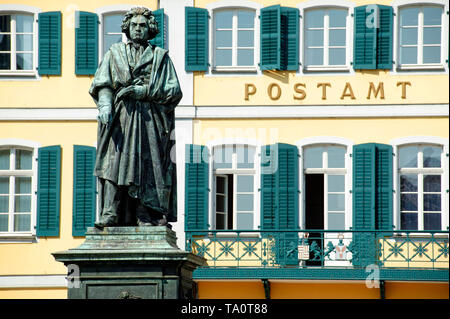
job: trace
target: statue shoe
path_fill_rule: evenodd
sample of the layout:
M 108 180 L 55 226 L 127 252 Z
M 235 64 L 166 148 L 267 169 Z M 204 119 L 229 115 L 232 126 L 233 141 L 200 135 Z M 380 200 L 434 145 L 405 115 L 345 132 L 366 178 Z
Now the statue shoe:
M 116 218 L 112 216 L 107 216 L 109 217 L 103 218 L 99 221 L 94 223 L 95 227 L 100 228 L 115 226 L 117 225 L 117 223 Z
M 140 226 L 152 226 L 152 223 L 149 222 L 144 220 L 138 219 L 137 221 L 137 225 Z

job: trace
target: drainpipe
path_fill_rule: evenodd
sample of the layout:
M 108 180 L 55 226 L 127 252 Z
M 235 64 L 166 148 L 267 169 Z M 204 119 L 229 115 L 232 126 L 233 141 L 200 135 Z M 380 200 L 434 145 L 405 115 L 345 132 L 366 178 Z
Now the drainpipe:
M 265 294 L 265 298 L 268 299 L 270 299 L 270 283 L 268 279 L 261 279 L 261 280 L 263 284 Z
M 380 280 L 379 282 L 380 288 L 380 299 L 384 300 L 385 298 L 385 282 L 384 280 Z

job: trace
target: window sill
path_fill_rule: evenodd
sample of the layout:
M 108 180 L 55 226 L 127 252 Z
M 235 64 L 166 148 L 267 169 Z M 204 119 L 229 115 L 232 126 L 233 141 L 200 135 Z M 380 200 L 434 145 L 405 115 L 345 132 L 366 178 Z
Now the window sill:
M 445 70 L 445 66 L 442 64 L 424 64 L 422 65 L 399 65 L 397 69 L 397 70 L 401 71 L 418 70 L 438 70 L 443 71 Z
M 29 233 L 22 233 L 16 232 L 18 233 L 0 233 L 0 244 L 5 243 L 33 243 L 37 242 L 35 234 Z
M 2 70 L 1 72 L 0 70 L 0 81 L 3 80 L 11 80 L 11 79 L 15 80 L 26 79 L 26 80 L 31 79 L 37 79 L 39 74 L 35 71 L 6 71 Z
M 338 66 L 305 66 L 304 69 L 305 72 L 346 72 L 350 71 L 350 67 L 345 65 L 342 65 Z
M 244 72 L 255 73 L 257 72 L 257 68 L 253 66 L 241 66 L 243 67 L 235 66 L 230 67 L 226 66 L 217 66 L 213 68 L 212 71 L 218 73 L 223 73 Z
M 210 233 L 208 234 L 208 238 L 226 239 L 231 238 L 229 239 L 234 239 L 238 237 L 239 235 L 239 238 L 245 237 L 246 238 L 260 238 L 260 233 L 258 232 L 245 232 L 237 233 L 239 232 L 234 233 L 233 230 L 224 230 L 227 232 L 221 233 L 219 232 L 222 230 L 214 230 L 214 233 Z

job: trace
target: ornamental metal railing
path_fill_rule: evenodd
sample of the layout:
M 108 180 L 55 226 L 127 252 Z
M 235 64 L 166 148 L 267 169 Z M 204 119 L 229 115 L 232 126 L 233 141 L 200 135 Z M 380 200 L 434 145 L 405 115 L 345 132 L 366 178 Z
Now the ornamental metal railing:
M 425 269 L 449 269 L 449 231 L 385 231 L 373 230 L 369 231 L 353 230 L 275 230 L 266 231 L 244 230 L 198 230 L 186 232 L 186 250 L 206 259 L 209 267 L 324 267 L 335 267 L 362 268 L 372 264 L 382 267 L 390 268 Z

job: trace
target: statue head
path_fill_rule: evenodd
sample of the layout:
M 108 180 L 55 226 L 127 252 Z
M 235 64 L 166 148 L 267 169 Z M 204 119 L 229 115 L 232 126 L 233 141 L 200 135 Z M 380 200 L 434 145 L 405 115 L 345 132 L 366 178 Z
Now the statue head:
M 143 43 L 154 38 L 159 32 L 157 21 L 152 13 L 148 8 L 142 7 L 134 7 L 126 13 L 122 23 L 122 32 L 126 34 L 127 38 L 135 42 Z

